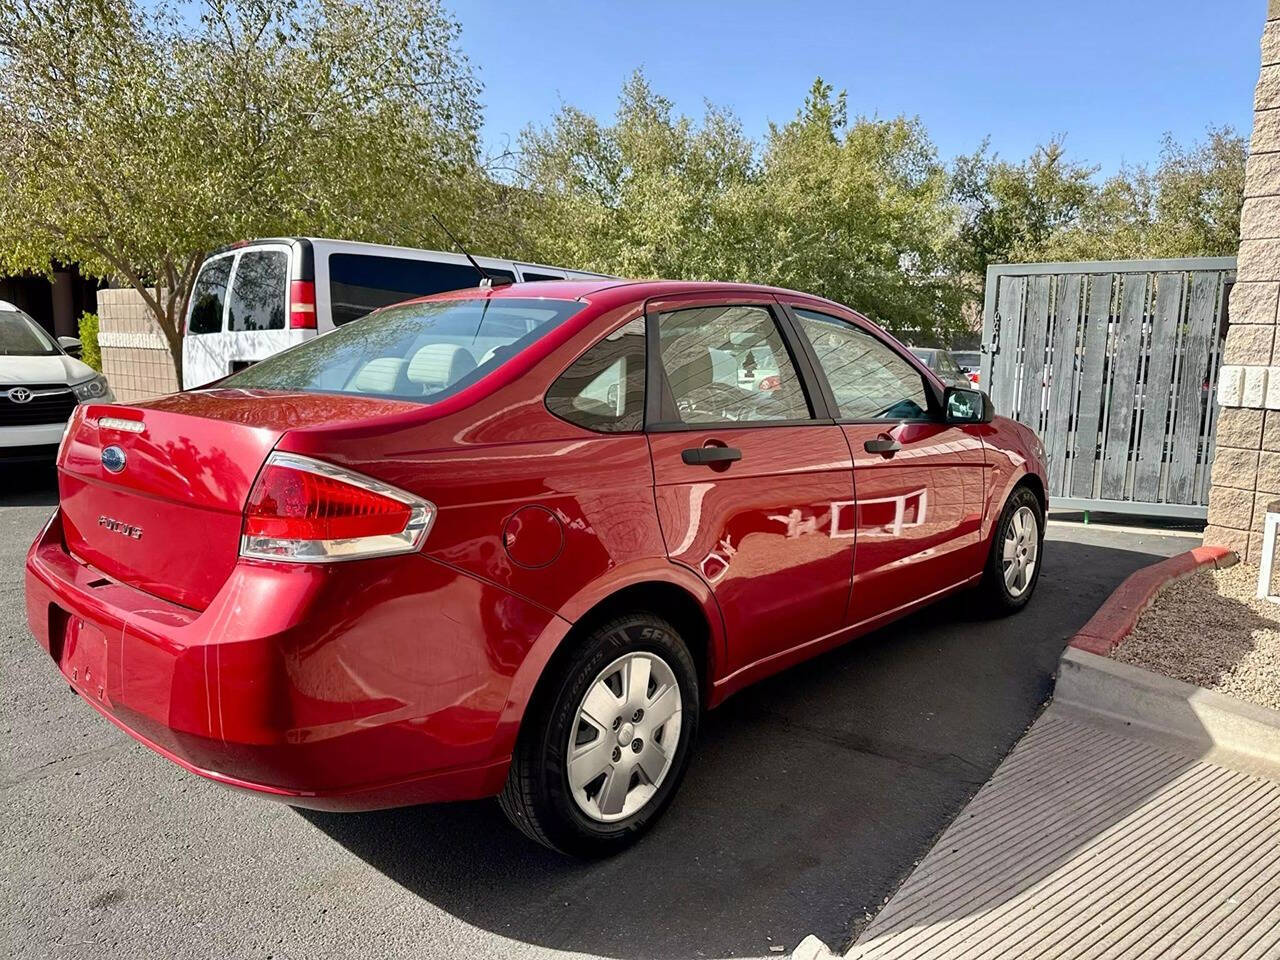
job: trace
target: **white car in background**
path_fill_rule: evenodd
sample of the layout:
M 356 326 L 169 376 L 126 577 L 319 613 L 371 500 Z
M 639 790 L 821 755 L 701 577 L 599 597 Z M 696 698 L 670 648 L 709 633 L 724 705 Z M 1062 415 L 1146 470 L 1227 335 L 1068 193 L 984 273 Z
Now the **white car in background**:
M 90 401 L 114 402 L 105 377 L 67 352 L 79 348 L 79 341 L 72 338 L 53 338 L 29 316 L 11 303 L 0 301 L 0 466 L 21 461 L 53 461 L 69 416 L 77 404 Z

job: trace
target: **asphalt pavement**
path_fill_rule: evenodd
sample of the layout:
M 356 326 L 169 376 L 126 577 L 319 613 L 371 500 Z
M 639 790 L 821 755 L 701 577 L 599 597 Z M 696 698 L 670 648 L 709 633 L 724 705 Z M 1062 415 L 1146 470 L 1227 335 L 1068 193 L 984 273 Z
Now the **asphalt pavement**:
M 1199 542 L 1154 531 L 1114 533 L 1101 526 L 1050 526 L 1038 594 L 1019 616 L 992 621 L 958 597 L 741 693 L 707 718 L 689 775 L 662 823 L 636 848 L 607 862 L 586 864 L 561 858 L 529 842 L 507 824 L 494 802 L 482 802 L 344 815 L 306 811 L 232 792 L 184 772 L 126 737 L 75 696 L 28 632 L 23 605 L 22 558 L 54 502 L 52 478 L 39 470 L 0 476 L 0 876 L 0 944 L 22 957 L 551 957 L 574 953 L 631 959 L 771 956 L 812 932 L 834 947 L 851 942 L 1011 749 L 1045 703 L 1062 645 L 1129 572 Z

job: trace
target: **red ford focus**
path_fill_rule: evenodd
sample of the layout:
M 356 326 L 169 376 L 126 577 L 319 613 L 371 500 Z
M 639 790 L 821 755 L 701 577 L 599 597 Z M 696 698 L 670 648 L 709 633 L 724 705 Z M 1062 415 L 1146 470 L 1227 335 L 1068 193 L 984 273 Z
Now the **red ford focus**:
M 944 385 L 900 345 L 849 309 L 815 297 L 749 285 L 595 281 L 538 283 L 465 291 L 384 309 L 200 390 L 133 405 L 82 405 L 70 424 L 59 455 L 60 506 L 29 551 L 26 584 L 30 627 L 74 689 L 118 726 L 187 769 L 223 783 L 318 809 L 349 810 L 497 795 L 514 822 L 534 839 L 574 854 L 607 854 L 636 838 L 668 805 L 689 761 L 701 713 L 744 686 L 960 589 L 972 588 L 994 614 L 1023 607 L 1037 584 L 1046 503 L 1041 444 L 1023 425 L 995 417 L 983 393 Z

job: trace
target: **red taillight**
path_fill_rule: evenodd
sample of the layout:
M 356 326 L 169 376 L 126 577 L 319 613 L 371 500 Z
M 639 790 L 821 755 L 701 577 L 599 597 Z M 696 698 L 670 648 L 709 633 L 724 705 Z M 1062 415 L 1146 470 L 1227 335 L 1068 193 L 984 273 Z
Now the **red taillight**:
M 418 548 L 434 518 L 434 505 L 377 481 L 310 458 L 275 452 L 264 467 L 246 503 L 241 555 L 265 559 L 300 561 L 325 561 L 405 552 Z
M 290 285 L 290 301 L 289 326 L 293 329 L 316 329 L 315 285 L 313 281 L 293 280 Z
M 286 539 L 320 540 L 343 539 L 401 533 L 409 522 L 411 512 L 409 505 L 385 496 L 329 477 L 272 464 L 265 469 L 256 486 L 246 509 L 245 535 Z

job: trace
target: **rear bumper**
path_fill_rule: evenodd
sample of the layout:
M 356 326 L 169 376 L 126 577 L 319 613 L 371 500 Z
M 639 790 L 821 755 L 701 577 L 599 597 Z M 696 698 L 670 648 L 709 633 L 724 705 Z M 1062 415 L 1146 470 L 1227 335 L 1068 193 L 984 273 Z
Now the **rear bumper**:
M 26 570 L 26 607 L 32 632 L 76 691 L 117 726 L 191 772 L 237 788 L 320 809 L 355 810 L 492 795 L 503 785 L 520 712 L 512 684 L 525 655 L 556 618 L 539 608 L 419 555 L 326 566 L 240 563 L 207 609 L 192 611 L 114 581 L 67 553 L 56 512 L 29 551 Z

